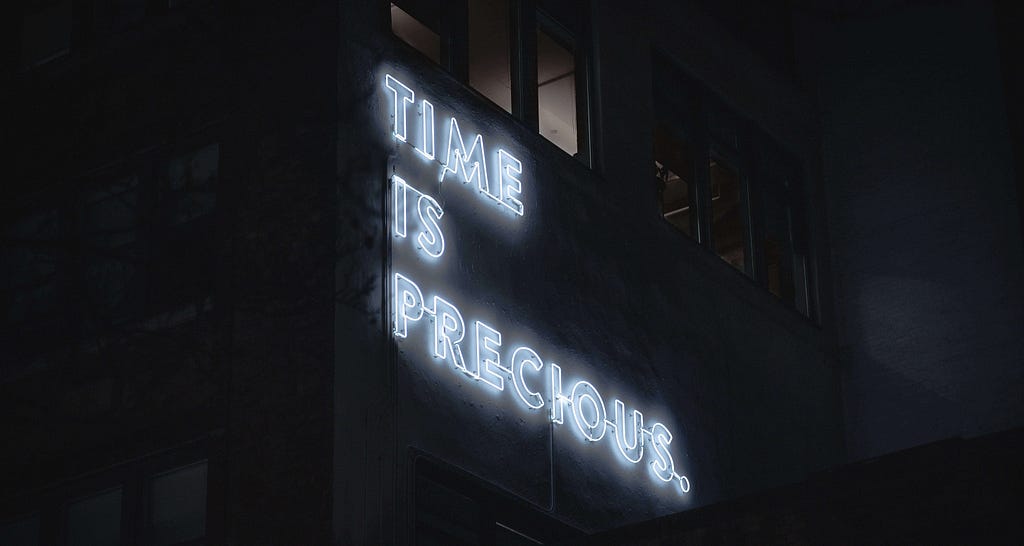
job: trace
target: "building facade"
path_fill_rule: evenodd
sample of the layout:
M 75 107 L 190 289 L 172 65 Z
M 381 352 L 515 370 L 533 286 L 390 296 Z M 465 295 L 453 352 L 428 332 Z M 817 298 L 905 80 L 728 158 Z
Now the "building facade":
M 8 426 L 0 506 L 0 542 L 31 544 L 527 544 L 565 541 L 795 483 L 840 464 L 946 438 L 1021 426 L 1021 238 L 1001 81 L 998 42 L 972 39 L 994 26 L 993 7 L 963 3 L 937 8 L 894 5 L 858 12 L 783 3 L 652 2 L 639 5 L 511 0 L 255 3 L 219 1 L 115 2 L 31 2 L 14 14 L 5 74 L 10 92 L 12 175 L 4 191 L 4 340 L 0 398 Z M 942 99 L 911 107 L 882 92 L 846 93 L 859 82 L 897 82 L 914 94 L 931 85 L 928 48 L 918 51 L 919 73 L 871 74 L 898 41 L 889 30 L 904 18 L 969 29 L 972 37 L 949 47 L 974 71 L 942 80 L 947 98 L 973 80 L 985 90 L 966 99 L 958 135 L 916 146 Z M 967 252 L 973 241 L 987 241 L 972 263 L 979 275 L 952 290 L 886 279 L 897 268 L 939 260 L 927 226 L 951 225 L 954 201 L 977 220 L 950 244 Z M 882 168 L 903 164 L 881 150 L 897 147 L 920 167 L 879 176 L 909 190 L 966 165 L 977 140 L 991 158 L 974 191 L 956 192 L 953 182 L 900 210 L 870 206 L 895 189 L 870 185 Z M 887 104 L 917 115 L 887 131 Z M 879 240 L 877 256 L 860 244 L 887 229 L 912 234 Z M 992 319 L 983 336 L 967 336 L 978 316 Z M 932 346 L 947 343 L 912 359 L 900 348 Z M 880 50 L 857 50 L 869 33 Z

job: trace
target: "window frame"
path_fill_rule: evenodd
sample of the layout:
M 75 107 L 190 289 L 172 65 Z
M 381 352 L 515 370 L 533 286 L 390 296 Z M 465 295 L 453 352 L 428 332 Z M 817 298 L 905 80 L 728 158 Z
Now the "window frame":
M 511 115 L 469 84 L 469 15 L 468 0 L 459 0 L 450 2 L 440 2 L 440 60 L 437 64 L 502 115 L 510 115 L 525 125 L 542 140 L 559 149 L 555 144 L 539 134 L 538 84 L 537 77 L 537 30 L 542 28 L 553 38 L 572 52 L 574 61 L 577 154 L 572 158 L 593 169 L 595 155 L 593 129 L 595 115 L 592 97 L 593 89 L 593 65 L 591 52 L 589 19 L 568 25 L 538 5 L 537 0 L 509 0 L 509 37 L 511 97 L 512 110 Z M 434 64 L 425 54 L 403 40 L 393 32 L 389 5 L 394 4 L 428 28 L 432 27 L 396 2 L 388 0 L 381 3 L 387 33 L 406 50 L 415 52 L 416 57 L 423 58 Z
M 661 203 L 655 202 L 653 208 L 680 238 L 698 245 L 723 262 L 716 250 L 713 230 L 710 161 L 719 158 L 737 171 L 740 187 L 740 203 L 744 237 L 744 267 L 742 271 L 725 262 L 727 269 L 739 272 L 782 304 L 816 325 L 820 324 L 820 314 L 817 308 L 817 287 L 813 274 L 814 255 L 811 248 L 811 230 L 806 212 L 808 196 L 804 190 L 804 174 L 796 157 L 784 149 L 769 135 L 740 115 L 715 93 L 680 69 L 669 57 L 656 49 L 653 54 L 652 71 L 655 115 L 651 134 L 660 127 L 690 144 L 694 155 L 696 198 L 691 206 L 695 208 L 696 230 L 692 238 L 668 222 L 660 213 Z M 784 252 L 792 262 L 794 300 L 792 306 L 769 290 L 764 238 L 766 233 L 766 199 L 773 183 L 783 187 L 780 197 L 786 220 Z M 733 129 L 733 143 L 715 133 L 710 124 L 713 115 Z M 802 263 L 797 267 L 797 256 L 802 257 Z
M 211 532 L 211 522 L 215 521 L 214 504 L 210 502 L 215 485 L 215 474 L 218 470 L 218 461 L 214 459 L 212 436 L 208 434 L 173 447 L 120 462 L 72 477 L 57 484 L 13 497 L 0 499 L 0 521 L 11 522 L 38 515 L 40 524 L 38 544 L 42 546 L 65 546 L 68 542 L 68 508 L 76 501 L 121 487 L 120 533 L 122 546 L 140 546 L 146 543 L 146 509 L 149 482 L 153 476 L 176 469 L 203 462 L 207 463 L 207 475 L 204 537 L 174 545 L 190 546 L 206 543 L 216 534 Z

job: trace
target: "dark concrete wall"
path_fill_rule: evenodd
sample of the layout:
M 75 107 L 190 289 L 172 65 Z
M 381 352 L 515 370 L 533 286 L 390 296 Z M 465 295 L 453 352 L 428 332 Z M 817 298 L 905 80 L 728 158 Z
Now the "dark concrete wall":
M 801 71 L 821 104 L 823 134 L 822 149 L 836 280 L 835 295 L 841 319 L 843 382 L 849 457 L 859 459 L 946 437 L 995 431 L 1024 424 L 1024 365 L 1024 287 L 1022 249 L 1012 160 L 992 12 L 988 2 L 947 2 L 936 5 L 892 3 L 871 11 L 837 14 L 824 11 L 797 11 Z

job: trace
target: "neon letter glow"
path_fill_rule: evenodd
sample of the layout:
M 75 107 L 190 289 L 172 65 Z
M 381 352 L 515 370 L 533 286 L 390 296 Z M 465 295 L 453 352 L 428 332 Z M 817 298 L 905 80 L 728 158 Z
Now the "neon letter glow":
M 456 304 L 431 290 L 429 300 L 411 276 L 393 270 L 386 285 L 392 336 L 397 343 L 407 344 L 414 333 L 423 341 L 424 361 L 431 355 L 461 373 L 452 375 L 469 385 L 477 385 L 523 410 L 531 412 L 538 425 L 571 432 L 570 440 L 581 446 L 604 440 L 615 444 L 609 450 L 657 483 L 673 483 L 673 489 L 683 494 L 691 492 L 691 480 L 680 472 L 672 451 L 673 435 L 665 424 L 651 420 L 645 427 L 645 416 L 638 408 L 615 397 L 608 408 L 597 385 L 567 366 L 563 385 L 563 369 L 532 343 L 526 345 L 513 334 L 503 335 L 500 324 L 493 326 L 473 315 L 471 305 L 462 308 L 469 312 L 465 318 Z M 450 173 L 463 182 L 454 187 L 475 188 L 494 209 L 513 219 L 524 217 L 524 163 L 506 149 L 517 147 L 489 134 L 487 141 L 503 143 L 488 156 L 483 135 L 464 132 L 480 124 L 464 118 L 463 128 L 452 112 L 442 114 L 441 131 L 448 129 L 444 163 L 435 158 L 435 107 L 443 112 L 444 106 L 420 96 L 411 88 L 388 73 L 383 79 L 389 114 L 389 129 L 396 142 L 396 150 L 411 150 L 391 157 L 415 157 L 413 164 L 392 165 L 390 183 L 392 212 L 389 241 L 393 263 L 406 265 L 409 252 L 421 259 L 413 266 L 451 287 L 469 283 L 435 277 L 453 269 L 436 266 L 445 256 L 445 228 L 452 229 L 441 203 L 449 204 L 447 188 L 440 185 Z M 437 185 L 436 198 L 412 186 L 408 181 L 425 180 Z M 411 116 L 413 127 L 409 127 L 409 107 L 418 104 L 417 115 Z M 564 428 L 567 407 L 572 425 Z M 457 202 L 451 210 L 464 210 Z M 466 239 L 452 238 L 456 245 Z M 431 169 L 424 177 L 424 164 Z

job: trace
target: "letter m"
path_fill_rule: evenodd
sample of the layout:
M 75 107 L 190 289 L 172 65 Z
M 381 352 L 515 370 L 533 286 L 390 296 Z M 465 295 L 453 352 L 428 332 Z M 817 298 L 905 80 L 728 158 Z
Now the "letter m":
M 495 196 L 490 190 L 487 176 L 484 146 L 481 134 L 477 135 L 468 150 L 463 139 L 456 118 L 451 118 L 448 143 L 444 168 L 441 177 L 442 182 L 448 173 L 457 175 L 461 173 L 463 183 L 471 183 L 475 180 L 480 190 L 493 197 Z

